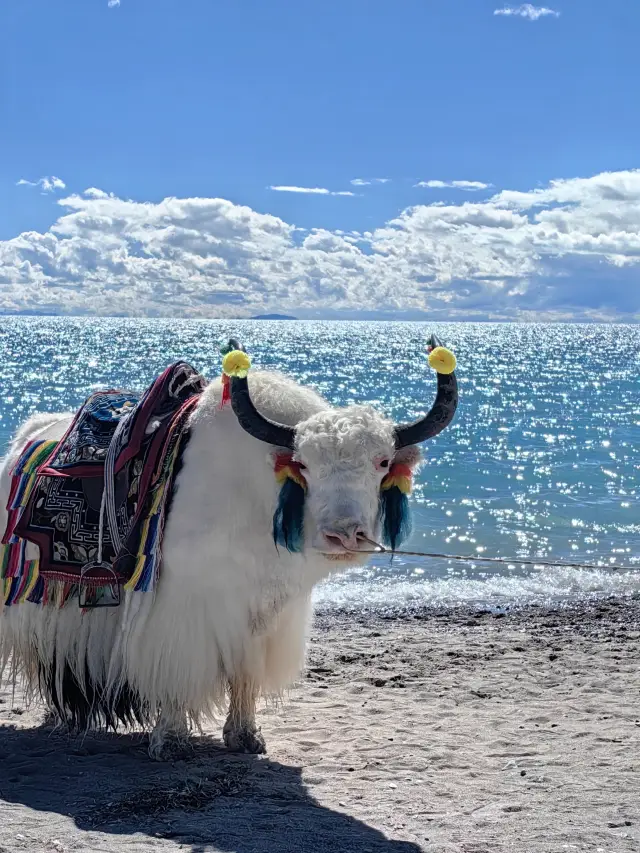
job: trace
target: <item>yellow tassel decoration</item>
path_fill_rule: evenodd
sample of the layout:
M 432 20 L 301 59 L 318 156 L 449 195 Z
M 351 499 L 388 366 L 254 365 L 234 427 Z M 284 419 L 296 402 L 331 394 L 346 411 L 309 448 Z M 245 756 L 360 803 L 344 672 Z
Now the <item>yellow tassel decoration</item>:
M 456 368 L 457 361 L 455 354 L 445 347 L 440 346 L 435 348 L 429 353 L 428 360 L 430 366 L 440 374 L 451 374 Z
M 248 374 L 251 364 L 249 356 L 244 352 L 240 350 L 233 350 L 225 355 L 222 362 L 222 367 L 223 373 L 227 376 L 235 378 L 245 378 Z

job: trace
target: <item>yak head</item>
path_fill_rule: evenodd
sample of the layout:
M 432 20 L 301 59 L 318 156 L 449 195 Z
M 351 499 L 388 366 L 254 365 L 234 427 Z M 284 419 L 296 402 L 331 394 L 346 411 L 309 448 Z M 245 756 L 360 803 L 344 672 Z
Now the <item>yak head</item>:
M 418 445 L 440 433 L 453 420 L 458 400 L 457 383 L 454 372 L 438 372 L 438 388 L 435 402 L 427 414 L 413 423 L 397 425 L 368 406 L 355 406 L 323 410 L 292 427 L 273 422 L 258 412 L 251 399 L 246 374 L 232 377 L 230 383 L 231 404 L 241 426 L 254 437 L 271 445 L 275 474 L 282 487 L 272 523 L 275 542 L 293 552 L 311 548 L 330 559 L 356 563 L 364 561 L 358 552 L 371 552 L 372 544 L 382 539 L 393 551 L 410 531 L 408 500 L 412 472 L 421 457 Z M 441 346 L 434 335 L 429 343 L 432 349 Z
M 305 530 L 309 545 L 334 560 L 352 560 L 357 551 L 372 549 L 371 542 L 379 540 L 384 522 L 383 506 L 389 492 L 383 489 L 384 482 L 402 462 L 409 473 L 419 460 L 420 454 L 415 446 L 396 450 L 394 424 L 366 406 L 352 406 L 342 409 L 330 409 L 316 414 L 296 427 L 295 450 L 292 461 L 304 479 L 306 503 Z

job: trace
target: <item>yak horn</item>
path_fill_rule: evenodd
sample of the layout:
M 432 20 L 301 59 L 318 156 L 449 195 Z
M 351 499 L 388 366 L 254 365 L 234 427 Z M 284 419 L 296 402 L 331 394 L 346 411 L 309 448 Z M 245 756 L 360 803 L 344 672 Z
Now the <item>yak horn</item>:
M 396 426 L 395 431 L 396 448 L 398 449 L 423 442 L 436 436 L 450 424 L 454 417 L 458 402 L 458 386 L 454 371 L 447 374 L 438 372 L 437 377 L 437 394 L 436 399 L 430 411 L 422 418 L 410 424 Z M 442 345 L 436 336 L 432 335 L 429 344 L 432 349 Z
M 279 424 L 270 420 L 259 413 L 251 399 L 248 386 L 247 373 L 250 362 L 247 357 L 246 362 L 247 368 L 229 374 L 231 405 L 239 423 L 245 431 L 255 438 L 273 446 L 294 450 L 295 430 L 291 427 Z M 230 358 L 245 352 L 235 340 L 230 340 L 229 347 L 233 349 L 229 354 Z
M 423 442 L 436 436 L 448 426 L 454 417 L 458 402 L 458 387 L 454 371 L 448 374 L 438 372 L 437 398 L 426 416 L 410 424 L 395 426 L 395 440 L 397 449 Z M 230 376 L 230 394 L 232 408 L 242 428 L 255 438 L 273 446 L 294 450 L 295 440 L 295 429 L 272 421 L 258 412 L 250 396 L 246 372 L 244 376 Z M 433 334 L 428 344 L 433 348 L 441 345 L 437 337 Z M 235 351 L 242 351 L 238 344 Z M 235 345 L 237 341 L 229 342 Z

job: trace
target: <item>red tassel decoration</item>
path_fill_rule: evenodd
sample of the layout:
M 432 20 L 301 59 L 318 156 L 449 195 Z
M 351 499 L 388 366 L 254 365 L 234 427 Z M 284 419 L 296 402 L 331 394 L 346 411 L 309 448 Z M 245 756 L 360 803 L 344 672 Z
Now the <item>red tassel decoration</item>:
M 231 398 L 230 393 L 230 377 L 224 373 L 222 376 L 222 395 L 220 405 L 220 410 L 228 403 L 229 403 Z
M 277 454 L 275 459 L 274 470 L 277 482 L 281 485 L 289 478 L 306 490 L 306 481 L 301 469 L 300 463 L 293 461 L 291 454 Z

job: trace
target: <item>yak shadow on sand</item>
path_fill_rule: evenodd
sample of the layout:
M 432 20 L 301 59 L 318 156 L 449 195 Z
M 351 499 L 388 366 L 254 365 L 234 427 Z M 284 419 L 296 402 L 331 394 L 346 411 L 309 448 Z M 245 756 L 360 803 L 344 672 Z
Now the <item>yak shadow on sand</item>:
M 95 833 L 114 835 L 114 849 L 119 849 L 118 836 L 147 835 L 155 846 L 165 838 L 169 847 L 180 845 L 194 853 L 212 852 L 265 853 L 277 850 L 316 853 L 351 850 L 379 853 L 418 853 L 419 848 L 412 843 L 387 839 L 382 833 L 353 818 L 318 804 L 306 789 L 299 767 L 289 767 L 267 759 L 231 755 L 208 737 L 194 737 L 170 762 L 153 762 L 147 756 L 145 739 L 140 735 L 91 735 L 79 740 L 49 728 L 19 729 L 12 726 L 0 726 L 0 809 L 6 814 L 3 802 L 26 807 L 43 815 L 30 814 L 29 822 L 35 833 L 46 828 L 49 837 L 59 829 L 69 835 L 69 817 L 78 829 L 71 828 L 73 840 L 90 845 Z

